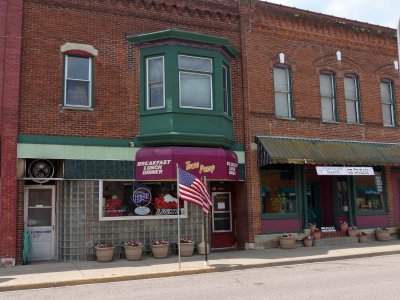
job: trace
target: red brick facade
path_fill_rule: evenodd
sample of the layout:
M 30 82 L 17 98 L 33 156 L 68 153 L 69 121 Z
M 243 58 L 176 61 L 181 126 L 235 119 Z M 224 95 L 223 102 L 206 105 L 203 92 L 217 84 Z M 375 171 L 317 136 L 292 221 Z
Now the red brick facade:
M 16 176 L 17 142 L 18 120 L 19 85 L 20 73 L 20 59 L 22 16 L 22 0 L 1 0 L 0 3 L 0 101 L 0 121 L 1 143 L 1 168 L 0 191 L 0 238 L 1 242 L 0 253 L 0 258 L 5 259 L 4 264 L 12 264 L 16 256 L 16 215 L 17 211 L 16 202 L 17 195 L 16 190 Z

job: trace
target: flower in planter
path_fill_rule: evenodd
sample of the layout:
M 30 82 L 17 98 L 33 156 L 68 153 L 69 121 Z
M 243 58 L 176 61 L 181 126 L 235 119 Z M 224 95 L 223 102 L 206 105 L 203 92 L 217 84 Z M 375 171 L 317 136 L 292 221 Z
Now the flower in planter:
M 180 243 L 193 243 L 193 240 L 190 238 L 181 238 L 180 241 Z
M 307 240 L 312 240 L 315 238 L 311 235 L 308 235 L 307 237 L 306 235 L 304 239 Z
M 348 227 L 348 230 L 357 230 L 357 227 L 355 226 L 352 226 Z
M 113 244 L 110 242 L 100 242 L 94 247 L 99 248 L 113 248 Z
M 282 236 L 282 237 L 287 238 L 294 238 L 294 234 L 292 233 L 284 233 Z
M 152 243 L 152 245 L 158 246 L 159 245 L 168 245 L 169 243 L 168 241 L 160 240 L 153 240 Z
M 385 231 L 389 230 L 389 229 L 385 227 L 380 227 L 382 228 L 376 228 L 377 231 Z
M 367 236 L 367 233 L 363 232 L 361 232 L 357 235 L 362 236 Z
M 144 245 L 139 241 L 129 241 L 127 242 L 126 243 L 125 241 L 124 246 L 131 247 L 141 247 Z
M 342 224 L 347 224 L 349 222 L 342 220 L 340 220 L 339 223 Z

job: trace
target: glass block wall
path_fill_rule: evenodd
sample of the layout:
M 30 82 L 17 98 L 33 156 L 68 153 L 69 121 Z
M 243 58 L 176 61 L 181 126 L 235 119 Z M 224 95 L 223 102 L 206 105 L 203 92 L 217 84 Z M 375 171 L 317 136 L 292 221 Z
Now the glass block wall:
M 72 180 L 59 183 L 58 232 L 58 253 L 59 259 L 66 261 L 89 260 L 95 260 L 95 255 L 94 246 L 99 242 L 112 242 L 116 247 L 114 253 L 115 257 L 121 257 L 123 250 L 122 246 L 125 241 L 134 240 L 140 241 L 144 243 L 146 252 L 150 253 L 150 242 L 155 239 L 161 239 L 166 240 L 173 244 L 177 242 L 177 219 L 135 220 L 111 221 L 99 221 L 99 182 L 96 180 Z M 188 206 L 188 218 L 180 219 L 181 237 L 190 237 L 196 242 L 201 242 L 201 226 L 203 223 L 203 214 L 201 208 L 189 203 Z

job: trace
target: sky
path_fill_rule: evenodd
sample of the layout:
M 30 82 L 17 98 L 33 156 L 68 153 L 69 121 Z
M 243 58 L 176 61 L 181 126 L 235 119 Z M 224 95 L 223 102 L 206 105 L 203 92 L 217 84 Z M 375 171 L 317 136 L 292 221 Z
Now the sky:
M 333 15 L 339 17 L 368 23 L 397 29 L 400 16 L 400 0 L 266 0 L 269 2 L 280 4 L 287 6 L 299 8 L 329 15 Z

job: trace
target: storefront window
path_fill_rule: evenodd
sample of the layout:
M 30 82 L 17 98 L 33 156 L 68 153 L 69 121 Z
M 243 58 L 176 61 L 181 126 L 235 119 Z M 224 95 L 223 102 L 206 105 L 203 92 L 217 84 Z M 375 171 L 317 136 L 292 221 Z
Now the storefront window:
M 357 196 L 356 201 L 358 210 L 363 211 L 375 211 L 384 209 L 383 191 L 382 184 L 382 177 L 380 172 L 375 172 L 375 176 L 357 176 L 355 179 Z
M 276 167 L 273 169 L 263 170 L 261 174 L 261 190 L 263 209 L 263 213 L 274 214 L 281 214 L 296 213 L 297 211 L 296 201 L 295 178 L 294 168 L 291 166 L 286 166 L 282 167 Z
M 339 211 L 343 213 L 347 213 L 349 210 L 349 197 L 348 184 L 348 180 L 346 176 L 338 176 L 337 179 L 337 191 L 338 195 Z
M 171 182 L 141 183 L 129 181 L 100 181 L 100 220 L 115 220 L 136 219 L 159 218 L 177 218 L 177 207 L 178 204 L 176 182 Z M 179 201 L 180 216 L 186 217 L 185 209 L 184 207 L 186 202 Z

